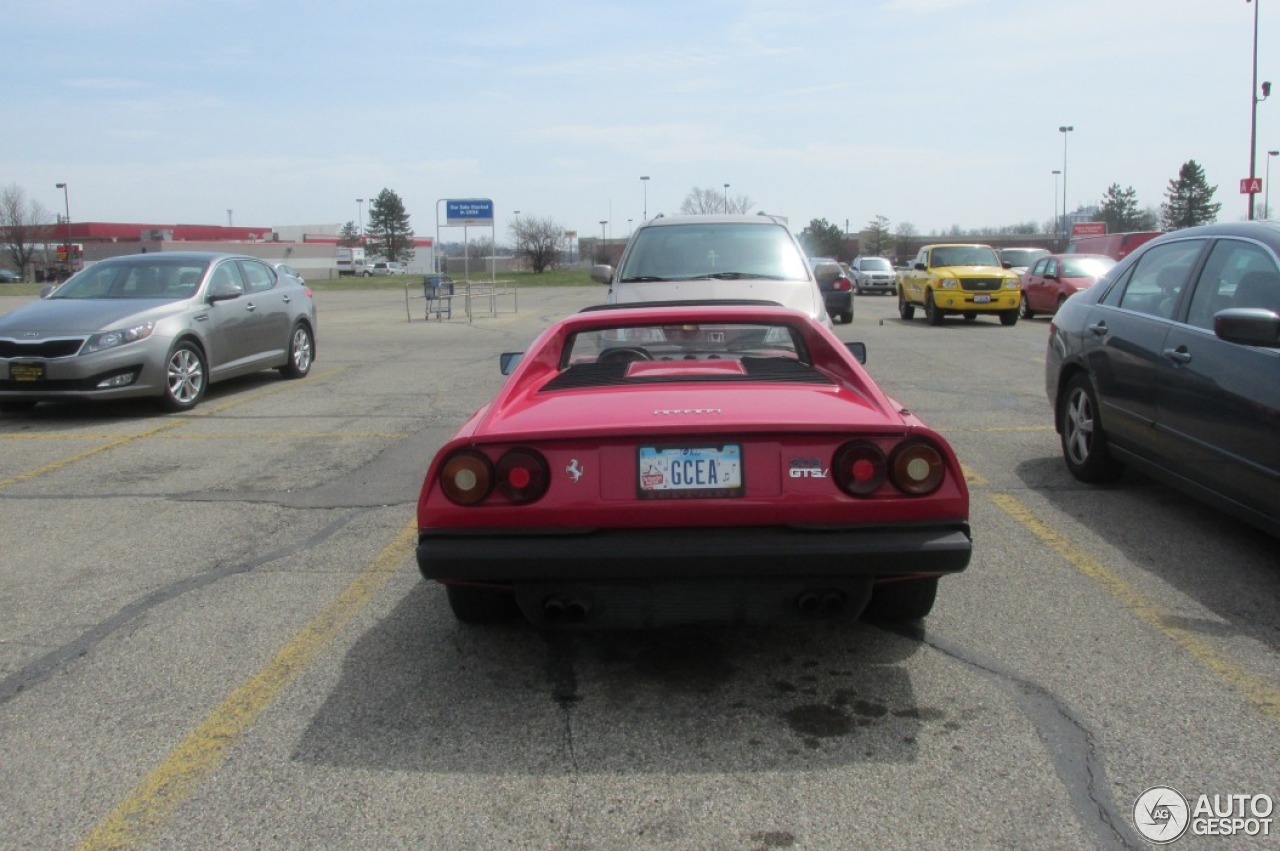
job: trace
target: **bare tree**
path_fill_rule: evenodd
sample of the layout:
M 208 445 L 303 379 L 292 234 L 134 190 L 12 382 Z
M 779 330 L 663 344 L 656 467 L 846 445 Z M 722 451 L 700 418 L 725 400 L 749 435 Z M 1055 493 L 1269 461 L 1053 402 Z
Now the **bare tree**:
M 38 201 L 28 198 L 24 190 L 16 184 L 10 184 L 0 192 L 0 238 L 4 252 L 20 274 L 26 277 L 34 257 L 37 243 L 47 243 L 53 236 L 53 228 L 50 222 L 50 214 Z
M 560 257 L 565 231 L 564 226 L 550 217 L 522 216 L 510 226 L 516 246 L 517 256 L 526 258 L 531 269 L 539 274 L 555 266 Z
M 918 230 L 912 223 L 904 221 L 899 223 L 894 237 L 895 253 L 898 258 L 906 260 L 913 256 L 918 249 L 915 241 L 918 237 Z
M 695 188 L 684 198 L 679 211 L 686 215 L 737 214 L 747 214 L 755 205 L 754 201 L 745 195 L 728 196 L 727 191 L 713 188 Z

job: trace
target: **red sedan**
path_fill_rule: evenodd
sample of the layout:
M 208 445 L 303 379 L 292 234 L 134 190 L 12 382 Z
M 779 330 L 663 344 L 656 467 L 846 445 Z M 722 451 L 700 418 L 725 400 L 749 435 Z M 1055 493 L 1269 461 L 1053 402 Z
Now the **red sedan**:
M 957 459 L 947 441 L 877 387 L 860 364 L 866 348 L 841 342 L 830 330 L 800 313 L 768 303 L 693 303 L 590 308 L 551 325 L 526 352 L 503 355 L 504 372 L 515 366 L 496 399 L 475 413 L 432 459 L 419 500 L 417 562 L 425 578 L 443 583 L 456 618 L 476 624 L 522 615 L 540 627 L 644 627 L 693 622 L 760 622 L 798 619 L 852 619 L 864 611 L 881 619 L 920 619 L 932 609 L 939 576 L 965 570 L 970 558 L 969 495 Z
M 1064 301 L 1074 293 L 1090 288 L 1115 265 L 1116 261 L 1108 256 L 1091 254 L 1057 254 L 1040 257 L 1021 277 L 1022 294 L 1020 308 L 1020 318 L 1030 319 L 1039 314 L 1055 314 Z

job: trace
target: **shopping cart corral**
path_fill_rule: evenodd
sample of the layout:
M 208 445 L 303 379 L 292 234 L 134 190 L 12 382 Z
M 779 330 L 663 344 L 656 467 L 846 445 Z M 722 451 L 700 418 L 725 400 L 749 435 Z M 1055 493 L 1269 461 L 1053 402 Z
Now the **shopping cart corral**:
M 443 274 L 426 274 L 421 283 L 406 282 L 405 297 L 407 321 L 413 321 L 415 313 L 414 301 L 422 300 L 424 305 L 418 312 L 427 320 L 442 321 L 465 317 L 469 323 L 476 317 L 496 317 L 501 312 L 518 312 L 518 286 L 512 281 L 485 281 L 455 280 Z

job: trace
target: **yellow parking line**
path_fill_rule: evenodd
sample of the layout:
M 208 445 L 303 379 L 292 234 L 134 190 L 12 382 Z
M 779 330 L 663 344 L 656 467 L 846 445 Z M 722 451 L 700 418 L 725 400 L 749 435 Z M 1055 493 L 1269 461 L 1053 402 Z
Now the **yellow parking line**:
M 986 494 L 994 504 L 1017 521 L 1079 571 L 1096 582 L 1145 623 L 1180 646 L 1186 653 L 1274 720 L 1280 721 L 1280 690 L 1271 682 L 1248 671 L 1228 655 L 1220 652 L 1191 632 L 1173 625 L 1176 615 L 1147 597 L 1113 571 L 1073 545 L 1061 534 L 1034 516 L 1026 506 L 1009 494 L 994 492 Z
M 417 520 L 411 520 L 355 580 L 297 633 L 266 666 L 234 691 L 157 766 L 121 802 L 77 847 L 82 851 L 138 847 L 178 807 L 193 794 L 204 779 L 217 768 L 246 731 L 274 699 L 312 664 L 319 654 L 388 581 L 411 554 Z
M 153 437 L 186 424 L 233 408 L 281 390 L 281 386 L 277 385 L 258 392 L 239 395 L 220 404 L 212 404 L 200 409 L 200 413 L 173 417 L 153 428 L 131 435 L 110 439 L 108 443 L 91 448 L 43 466 L 31 471 L 0 480 L 0 490 L 60 469 L 76 462 L 108 450 L 145 438 Z M 325 372 L 321 377 L 325 377 L 346 371 L 346 367 Z

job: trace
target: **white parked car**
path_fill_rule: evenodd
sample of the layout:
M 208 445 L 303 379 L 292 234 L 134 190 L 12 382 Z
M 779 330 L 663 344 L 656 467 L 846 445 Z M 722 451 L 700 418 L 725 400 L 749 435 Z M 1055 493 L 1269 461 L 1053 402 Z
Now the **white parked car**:
M 627 304 L 642 302 L 721 300 L 754 300 L 775 302 L 799 311 L 831 328 L 824 297 L 801 247 L 782 219 L 764 215 L 696 215 L 653 218 L 637 229 L 620 258 L 618 267 L 597 264 L 590 273 L 594 280 L 611 286 L 605 303 Z
M 370 268 L 370 274 L 375 276 L 398 275 L 408 274 L 408 270 L 400 263 L 393 261 L 379 261 L 372 264 Z

